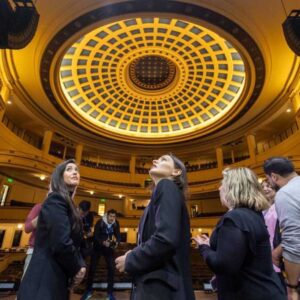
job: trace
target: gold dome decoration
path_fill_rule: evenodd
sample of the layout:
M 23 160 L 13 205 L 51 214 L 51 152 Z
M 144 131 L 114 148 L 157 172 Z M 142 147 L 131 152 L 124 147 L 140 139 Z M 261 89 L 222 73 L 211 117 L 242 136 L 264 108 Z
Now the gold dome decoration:
M 173 80 L 175 76 L 176 67 L 173 62 L 167 59 L 157 55 L 148 55 L 146 56 L 140 57 L 135 60 L 130 64 L 129 69 L 129 76 L 133 83 L 139 87 L 143 89 L 150 90 L 154 90 L 161 89 L 169 85 Z
M 107 24 L 96 29 L 83 36 L 68 49 L 61 60 L 59 70 L 60 85 L 64 96 L 75 112 L 82 118 L 90 123 L 101 132 L 111 132 L 118 136 L 125 136 L 151 140 L 161 138 L 163 142 L 168 138 L 182 136 L 191 132 L 199 132 L 226 116 L 238 102 L 244 89 L 246 79 L 245 64 L 241 56 L 232 44 L 213 31 L 191 22 L 172 18 L 131 18 Z

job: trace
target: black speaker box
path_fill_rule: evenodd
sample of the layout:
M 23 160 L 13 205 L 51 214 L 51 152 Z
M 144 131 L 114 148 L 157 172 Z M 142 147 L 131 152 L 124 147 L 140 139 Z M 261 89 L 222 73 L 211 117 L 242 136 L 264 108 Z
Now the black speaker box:
M 300 56 L 300 10 L 292 10 L 290 14 L 287 18 L 282 25 L 286 41 L 289 46 L 294 53 L 298 56 Z

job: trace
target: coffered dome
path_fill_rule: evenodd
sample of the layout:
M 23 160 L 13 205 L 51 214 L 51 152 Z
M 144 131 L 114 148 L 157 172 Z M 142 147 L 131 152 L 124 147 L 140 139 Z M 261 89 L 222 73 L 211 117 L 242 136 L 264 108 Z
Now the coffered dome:
M 89 122 L 103 130 L 127 136 L 136 136 L 149 139 L 181 136 L 193 131 L 200 131 L 228 115 L 233 107 L 237 105 L 244 88 L 246 75 L 245 64 L 241 55 L 231 43 L 213 31 L 194 23 L 174 18 L 130 18 L 107 24 L 91 31 L 83 36 L 68 48 L 61 61 L 59 69 L 60 82 L 63 95 L 76 113 Z

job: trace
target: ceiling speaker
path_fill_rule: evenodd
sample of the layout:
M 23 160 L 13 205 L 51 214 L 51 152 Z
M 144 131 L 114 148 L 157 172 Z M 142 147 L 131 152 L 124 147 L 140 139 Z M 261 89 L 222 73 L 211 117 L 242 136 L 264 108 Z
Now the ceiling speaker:
M 1 22 L 0 27 L 0 48 L 5 49 L 20 49 L 25 47 L 32 39 L 36 31 L 39 19 L 39 15 L 32 1 L 33 0 L 0 0 L 0 18 Z
M 300 10 L 292 10 L 290 14 L 286 19 L 283 24 L 282 24 L 285 37 L 287 43 L 293 52 L 298 56 L 300 56 Z

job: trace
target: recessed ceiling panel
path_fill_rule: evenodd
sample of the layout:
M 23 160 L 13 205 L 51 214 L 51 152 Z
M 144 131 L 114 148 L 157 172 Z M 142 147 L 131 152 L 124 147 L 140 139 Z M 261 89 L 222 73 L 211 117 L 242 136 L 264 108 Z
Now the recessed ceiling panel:
M 112 132 L 117 135 L 137 137 L 143 139 L 164 138 L 182 136 L 191 132 L 200 131 L 226 117 L 239 101 L 247 81 L 245 62 L 237 49 L 223 37 L 209 29 L 189 21 L 166 17 L 162 18 L 141 17 L 120 20 L 97 28 L 83 36 L 68 48 L 60 62 L 58 76 L 63 97 L 78 117 L 91 124 L 102 132 Z

